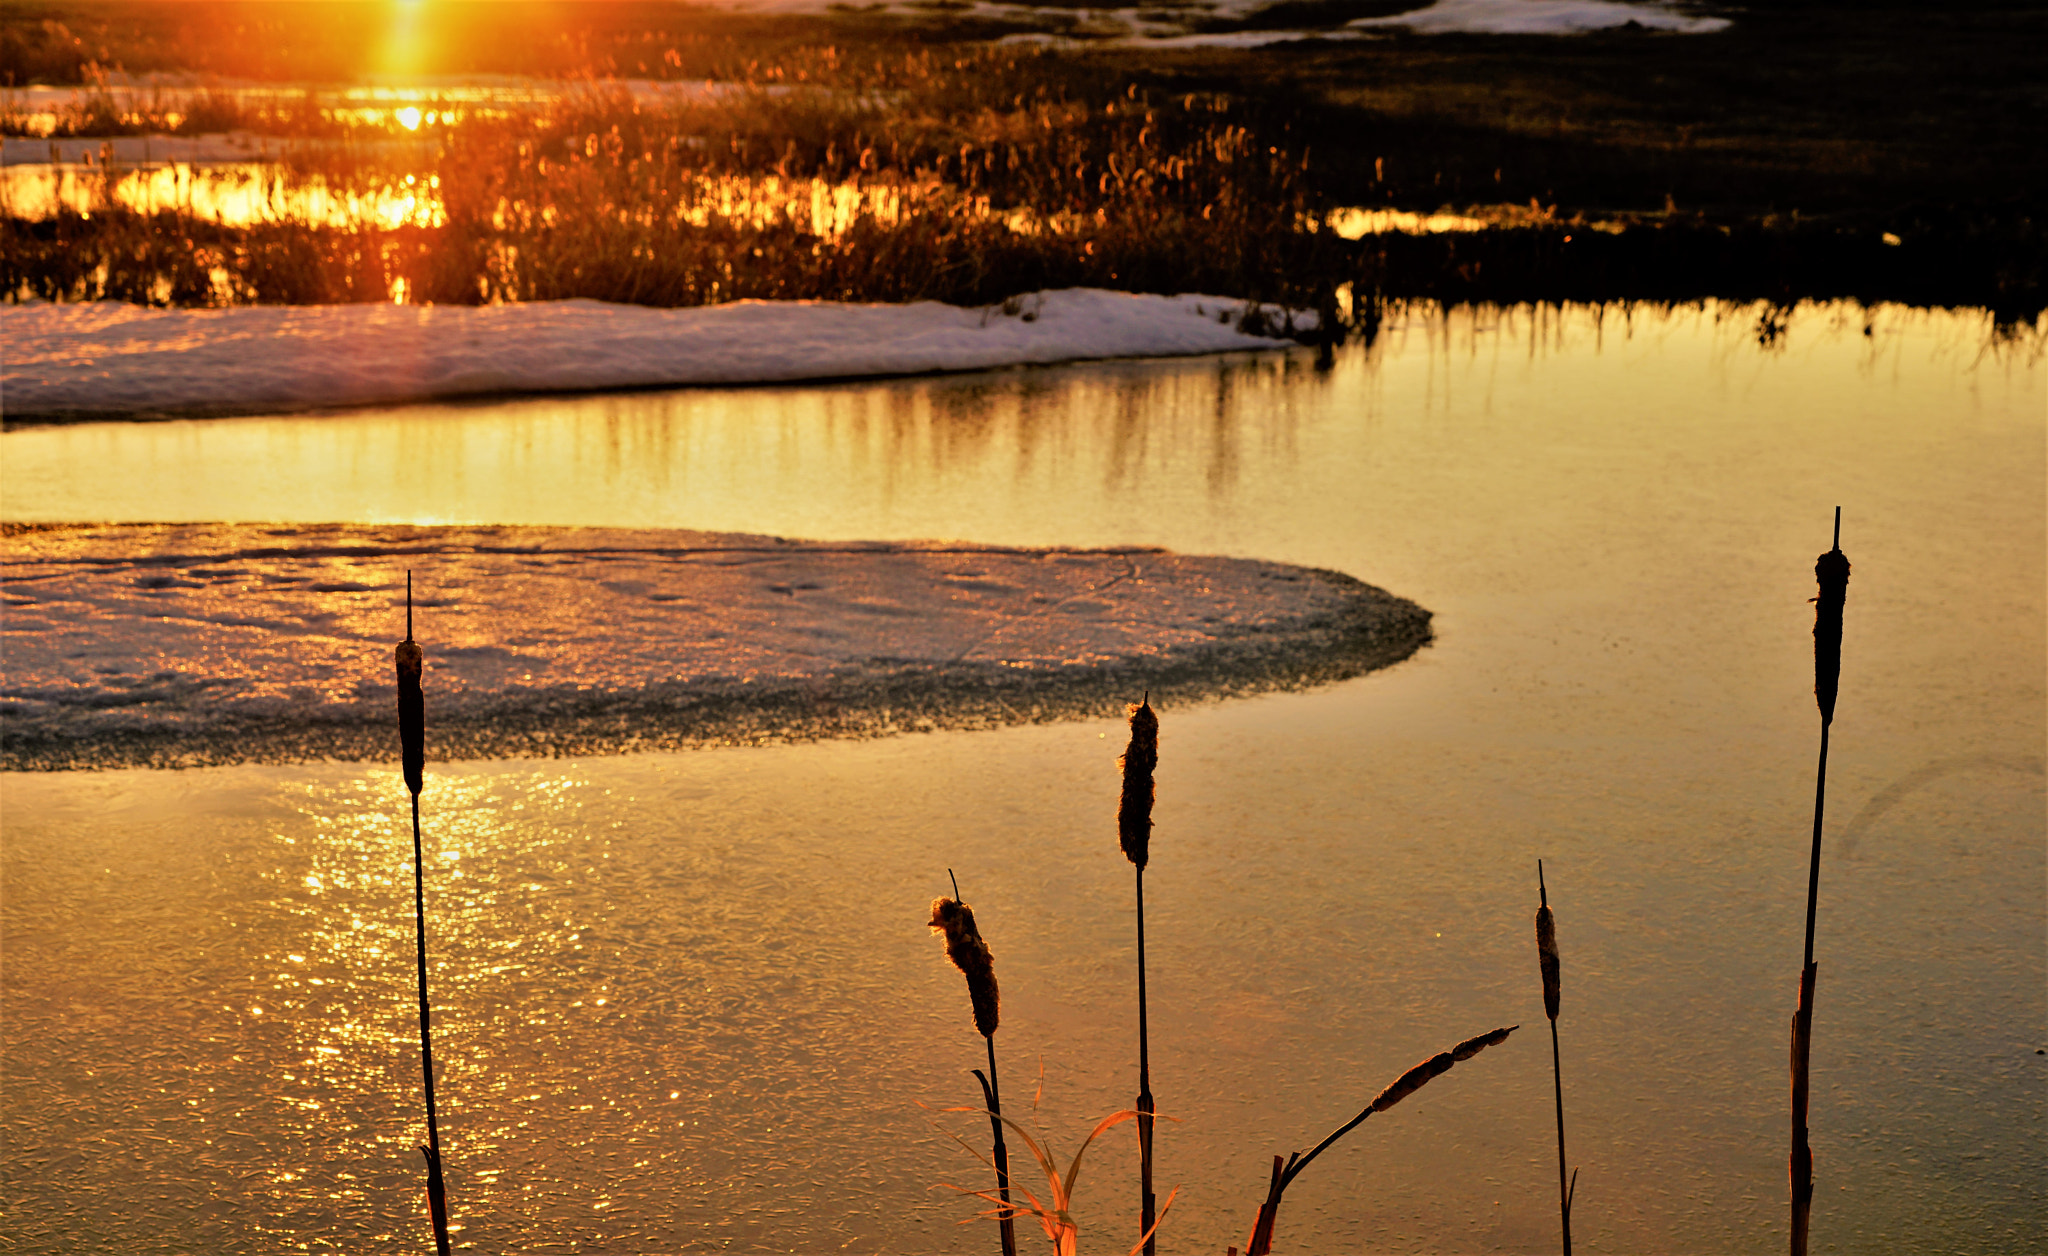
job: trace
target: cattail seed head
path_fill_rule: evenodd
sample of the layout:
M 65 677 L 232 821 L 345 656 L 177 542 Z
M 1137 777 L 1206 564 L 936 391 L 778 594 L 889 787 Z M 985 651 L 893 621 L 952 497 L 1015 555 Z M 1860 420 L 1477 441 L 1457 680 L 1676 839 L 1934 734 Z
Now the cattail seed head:
M 1831 723 L 1834 716 L 1839 686 L 1844 610 L 1851 563 L 1838 546 L 1817 558 L 1815 571 L 1820 593 L 1816 599 L 1815 648 L 1815 693 L 1824 723 Z
M 1121 762 L 1123 780 L 1118 817 L 1121 846 L 1126 856 L 1142 871 L 1148 863 L 1152 805 L 1154 801 L 1154 773 L 1157 762 L 1158 720 L 1147 700 L 1128 708 L 1131 736 Z
M 417 797 L 423 786 L 424 745 L 424 709 L 422 685 L 423 652 L 420 646 L 408 637 L 395 650 L 398 693 L 397 697 L 402 769 L 408 789 Z
M 970 906 L 954 899 L 941 897 L 934 900 L 929 925 L 935 933 L 943 933 L 949 958 L 966 978 L 977 1029 L 985 1037 L 992 1037 L 999 1025 L 999 995 L 990 952 L 980 936 Z
M 1553 914 L 1546 905 L 1540 906 L 1535 918 L 1535 924 L 1546 1016 L 1554 1022 L 1559 1014 L 1561 990 L 1560 967 Z
M 1379 1094 L 1369 1106 L 1373 1112 L 1384 1112 L 1436 1077 L 1449 1070 L 1455 1063 L 1469 1059 L 1485 1048 L 1505 1041 L 1518 1026 L 1508 1026 L 1460 1042 L 1450 1050 L 1431 1057 L 1411 1068 Z

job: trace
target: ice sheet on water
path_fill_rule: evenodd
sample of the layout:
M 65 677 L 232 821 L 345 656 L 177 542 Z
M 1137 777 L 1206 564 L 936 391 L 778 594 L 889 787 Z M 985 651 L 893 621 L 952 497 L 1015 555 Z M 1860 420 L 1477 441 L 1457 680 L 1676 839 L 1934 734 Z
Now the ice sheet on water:
M 0 339 L 8 344 L 0 385 L 6 417 L 240 412 L 382 403 L 464 395 L 877 377 L 1122 357 L 1191 355 L 1274 347 L 1287 342 L 1238 330 L 1243 302 L 1204 296 L 1164 296 L 1075 289 L 1032 294 L 973 310 L 929 301 L 902 305 L 752 301 L 685 309 L 660 309 L 577 300 L 476 307 L 379 304 L 160 311 L 113 302 L 0 307 Z
M 1348 25 L 1357 29 L 1401 27 L 1418 34 L 1500 34 L 1569 35 L 1633 26 L 1652 31 L 1682 34 L 1702 34 L 1724 29 L 1731 24 L 1727 18 L 1695 16 L 1666 3 L 1630 3 L 1623 0 L 1436 0 L 1431 6 L 1395 15 L 1354 20 Z
M 1322 683 L 1403 659 L 1429 639 L 1428 611 L 1340 574 L 1251 560 L 1176 555 L 1156 550 L 1007 549 L 943 543 L 809 543 L 735 534 L 584 529 L 177 525 L 13 529 L 5 545 L 4 671 L 0 671 L 0 767 L 34 768 L 380 757 L 392 753 L 392 645 L 403 636 L 406 571 L 414 572 L 416 633 L 428 652 L 431 754 L 444 758 L 604 751 L 975 726 L 1103 713 L 1146 689 L 1184 699 Z

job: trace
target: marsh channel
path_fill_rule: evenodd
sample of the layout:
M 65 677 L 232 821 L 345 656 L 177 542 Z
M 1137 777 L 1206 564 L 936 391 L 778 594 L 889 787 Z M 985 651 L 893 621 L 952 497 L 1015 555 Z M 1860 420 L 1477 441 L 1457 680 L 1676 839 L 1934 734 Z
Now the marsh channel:
M 1817 1251 L 2038 1251 L 2048 1156 L 2044 570 L 2048 517 L 2041 335 L 1999 333 L 1981 313 L 1805 304 L 1790 313 L 1711 303 L 1686 307 L 1406 308 L 1319 372 L 1311 349 L 807 387 L 636 392 L 249 418 L 17 427 L 0 436 L 7 520 L 458 522 L 712 529 L 829 540 L 950 539 L 1023 546 L 1150 545 L 1340 569 L 1431 609 L 1436 639 L 1406 662 L 1338 685 L 1164 709 L 1147 930 L 1161 1189 L 1179 1187 L 1158 1250 L 1216 1254 L 1248 1233 L 1272 1154 L 1307 1148 L 1417 1059 L 1499 1024 L 1526 1028 L 1338 1144 L 1288 1193 L 1276 1250 L 1301 1253 L 1554 1251 L 1557 1202 L 1549 1062 L 1531 921 L 1542 857 L 1563 954 L 1562 1061 L 1582 1252 L 1740 1253 L 1781 1247 L 1786 1223 L 1786 1034 L 1798 973 L 1817 720 L 1811 688 L 1813 566 L 1839 504 L 1852 577 L 1820 902 L 1814 1072 Z M 983 1058 L 961 981 L 924 924 L 952 869 L 993 951 L 1004 998 L 998 1045 L 1008 1106 L 1062 1152 L 1136 1093 L 1131 877 L 1114 829 L 1122 723 L 1105 719 L 664 754 L 431 763 L 425 804 L 443 1131 L 463 1251 L 993 1253 L 996 1230 L 948 1185 L 985 1186 L 969 1073 Z M 394 762 L 5 775 L 4 1189 L 10 1251 L 152 1254 L 394 1251 L 425 1246 L 404 794 Z M 1124 1252 L 1136 1237 L 1134 1141 L 1121 1129 L 1093 1152 L 1074 1207 L 1084 1251 Z

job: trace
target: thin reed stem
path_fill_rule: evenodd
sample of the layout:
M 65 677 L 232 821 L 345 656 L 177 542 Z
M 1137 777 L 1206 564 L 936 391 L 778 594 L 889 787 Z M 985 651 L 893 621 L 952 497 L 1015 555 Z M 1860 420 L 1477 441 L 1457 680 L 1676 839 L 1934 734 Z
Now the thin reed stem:
M 1154 1185 L 1153 1135 L 1156 1109 L 1150 1086 L 1145 935 L 1144 925 L 1143 866 L 1136 869 L 1137 954 L 1140 1068 L 1140 1091 L 1136 1099 L 1137 1123 L 1140 1147 L 1141 1191 L 1141 1231 L 1145 1236 L 1144 1250 L 1147 1256 L 1155 1256 L 1156 1203 Z
M 1817 982 L 1817 964 L 1813 960 L 1822 833 L 1824 821 L 1826 767 L 1832 722 L 1824 714 L 1818 762 L 1803 959 L 1798 1001 L 1791 1032 L 1791 1149 L 1789 1163 L 1791 1206 L 1789 1249 L 1791 1256 L 1807 1256 L 1814 1187 L 1809 1125 L 1811 1032 Z
M 1803 966 L 1813 965 L 1817 910 L 1817 900 L 1825 803 L 1826 772 L 1832 722 L 1824 717 L 1822 722 L 1817 774 L 1809 878 L 1809 891 L 1806 910 Z
M 1003 1256 L 1016 1256 L 1016 1241 L 1010 1191 L 1009 1162 L 1004 1134 L 993 1039 L 991 1035 L 985 1039 L 988 1058 L 988 1075 L 984 1078 L 979 1069 L 973 1072 L 982 1085 L 993 1128 L 992 1157 L 997 1177 L 997 1187 L 1001 1205 L 999 1220 Z
M 445 1185 L 442 1172 L 431 1038 L 431 1008 L 429 996 L 423 885 L 423 851 L 420 831 L 419 798 L 416 792 L 411 798 L 415 861 L 415 900 L 422 1066 L 429 1141 L 421 1150 L 428 1166 L 428 1191 L 431 1217 L 439 1256 L 449 1256 L 451 1248 L 448 1233 Z
M 1553 1018 L 1551 1025 L 1553 1044 L 1553 1070 L 1555 1091 L 1560 1181 L 1560 1196 L 1563 1256 L 1570 1256 L 1571 1250 L 1570 1216 L 1572 1197 L 1575 1191 L 1575 1172 L 1567 1179 L 1566 1156 L 1561 1081 L 1561 1070 L 1557 1024 Z

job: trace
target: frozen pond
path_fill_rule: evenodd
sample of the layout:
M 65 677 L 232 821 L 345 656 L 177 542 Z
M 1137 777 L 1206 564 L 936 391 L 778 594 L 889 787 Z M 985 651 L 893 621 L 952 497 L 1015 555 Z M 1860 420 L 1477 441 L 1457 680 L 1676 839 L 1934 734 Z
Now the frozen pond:
M 1148 924 L 1162 1189 L 1180 1186 L 1159 1245 L 1174 1256 L 1243 1244 L 1274 1153 L 1307 1148 L 1417 1059 L 1498 1024 L 1526 1028 L 1340 1142 L 1288 1191 L 1276 1252 L 1555 1251 L 1555 1141 L 1531 923 L 1544 857 L 1564 960 L 1563 1066 L 1581 1251 L 1735 1253 L 1783 1245 L 1786 1031 L 1797 983 L 1817 717 L 1811 693 L 1812 564 L 1840 504 L 1852 576 L 1820 906 L 1815 1047 L 1816 1250 L 2026 1252 L 2041 1242 L 2048 1080 L 2048 809 L 2043 787 L 2048 470 L 2040 335 L 1995 346 L 1980 315 L 1805 308 L 1764 348 L 1751 309 L 1418 314 L 1318 374 L 1309 352 L 1043 369 L 846 386 L 604 395 L 281 418 L 21 428 L 0 435 L 0 511 L 10 520 L 515 523 L 712 529 L 833 540 L 951 539 L 1026 547 L 1146 545 L 1338 569 L 1431 609 L 1436 643 L 1393 669 L 1324 689 L 1164 711 Z M 930 1110 L 973 1102 L 980 1051 L 960 979 L 922 923 L 953 868 L 998 963 L 1006 1099 L 1063 1150 L 1135 1093 L 1130 874 L 1114 835 L 1120 723 L 1097 721 L 673 755 L 429 764 L 427 815 L 444 1143 L 462 1246 L 481 1252 L 994 1252 L 996 1235 L 943 1183 L 986 1184 L 968 1151 L 987 1125 Z M 381 1252 L 424 1244 L 403 795 L 394 764 L 5 776 L 5 1198 L 13 1246 L 33 1252 Z M 1075 1208 L 1084 1252 L 1122 1253 L 1135 1237 L 1133 1141 L 1120 1129 L 1086 1173 Z

